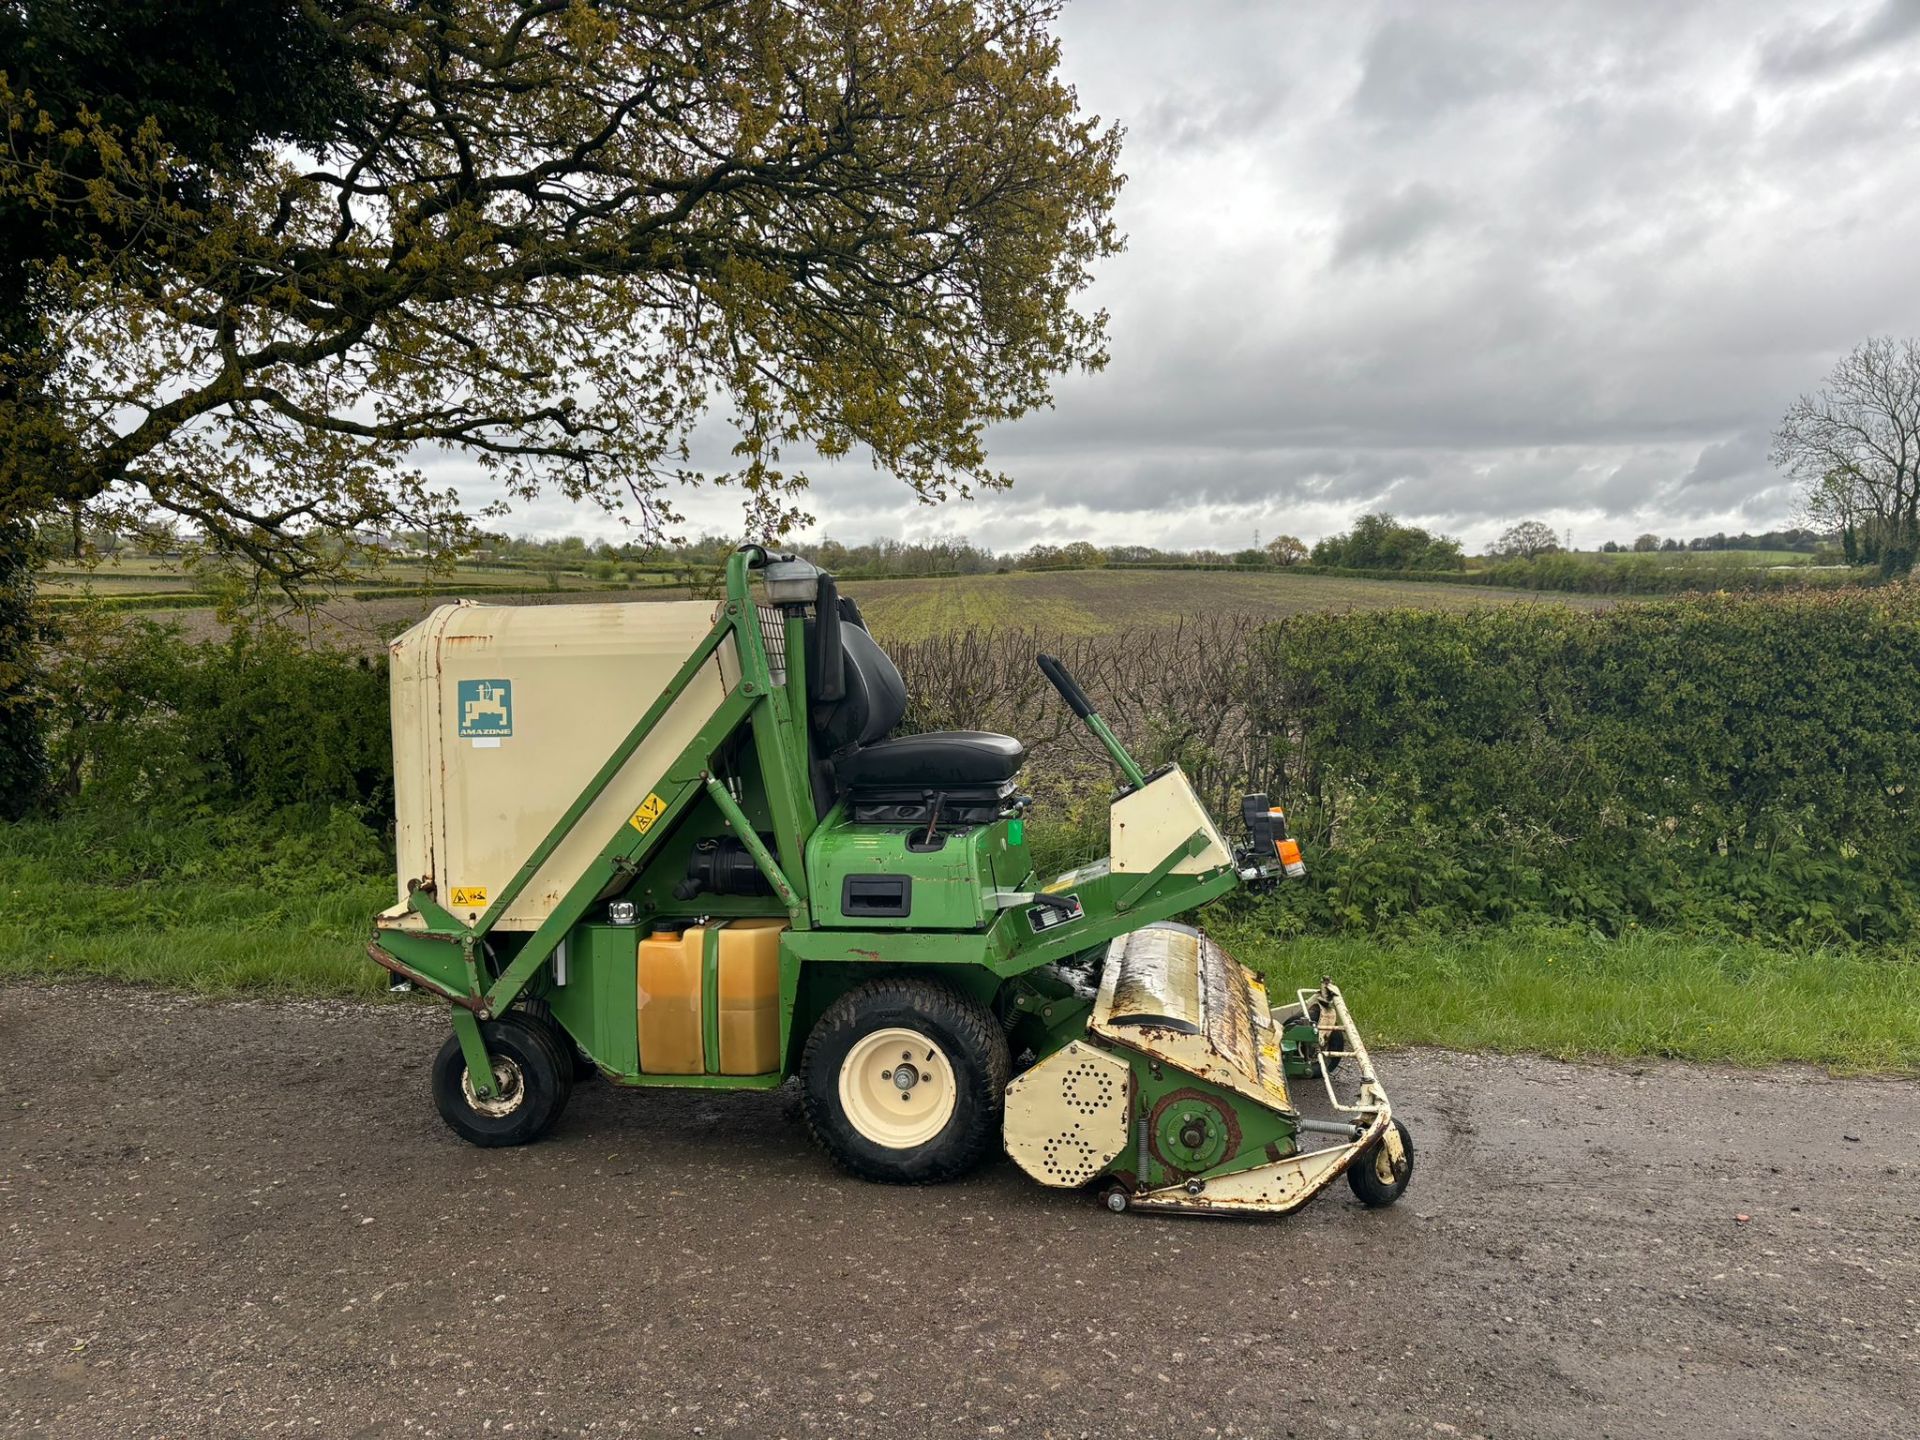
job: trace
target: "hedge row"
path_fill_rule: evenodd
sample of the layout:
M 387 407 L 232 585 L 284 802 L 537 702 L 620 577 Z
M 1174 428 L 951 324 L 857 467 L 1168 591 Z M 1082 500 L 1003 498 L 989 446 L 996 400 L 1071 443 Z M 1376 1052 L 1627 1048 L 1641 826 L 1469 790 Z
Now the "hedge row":
M 1772 592 L 1800 589 L 1842 589 L 1868 582 L 1874 573 L 1869 567 L 1765 566 L 1706 558 L 1675 563 L 1652 556 L 1591 557 L 1572 554 L 1497 561 L 1478 569 L 1459 571 L 1422 570 L 1378 571 L 1304 563 L 1287 568 L 1286 573 L 1553 592 L 1641 596 L 1662 596 L 1725 592 Z
M 1310 881 L 1285 887 L 1269 918 L 1280 928 L 1325 931 L 1467 926 L 1532 917 L 1583 922 L 1608 933 L 1653 924 L 1793 940 L 1908 941 L 1920 934 L 1920 587 L 1685 598 L 1582 612 L 1555 605 L 1303 615 L 1263 625 L 1233 616 L 1152 632 L 1055 642 L 1029 631 L 959 631 L 892 649 L 909 683 L 914 727 L 1000 729 L 1026 740 L 1039 828 L 1101 844 L 1112 768 L 1037 673 L 1037 651 L 1060 653 L 1135 753 L 1150 764 L 1177 758 L 1231 826 L 1242 790 L 1263 789 L 1286 803 L 1309 850 Z M 46 686 L 57 724 L 52 756 L 69 792 L 88 787 L 123 802 L 166 807 L 344 805 L 384 831 L 392 802 L 384 666 L 271 634 L 193 645 L 148 622 L 73 621 Z
M 1588 921 L 1604 929 L 1677 922 L 1772 936 L 1882 940 L 1914 936 L 1920 912 L 1920 589 L 1900 585 L 1876 590 L 1694 598 L 1581 612 L 1555 606 L 1296 617 L 1263 630 L 1248 661 L 1248 725 L 1270 743 L 1274 778 L 1327 862 L 1302 916 L 1317 925 L 1374 926 L 1403 919 L 1450 922 L 1540 914 Z

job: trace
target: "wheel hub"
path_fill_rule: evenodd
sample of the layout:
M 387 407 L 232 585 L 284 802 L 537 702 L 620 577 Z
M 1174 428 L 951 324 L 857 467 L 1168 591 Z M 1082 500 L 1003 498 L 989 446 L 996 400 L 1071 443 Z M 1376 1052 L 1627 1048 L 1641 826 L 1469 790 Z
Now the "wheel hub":
M 1181 1175 L 1209 1170 L 1223 1162 L 1240 1147 L 1239 1129 L 1230 1110 L 1217 1098 L 1192 1088 L 1184 1088 L 1160 1099 L 1149 1116 L 1151 1148 L 1157 1159 Z
M 475 1113 L 493 1118 L 502 1118 L 515 1112 L 525 1100 L 524 1078 L 517 1062 L 505 1057 L 495 1056 L 492 1060 L 495 1094 L 491 1097 L 481 1098 L 474 1089 L 471 1075 L 463 1069 L 461 1076 L 462 1091 L 466 1103 Z
M 957 1092 L 952 1066 L 943 1049 L 926 1034 L 902 1027 L 891 1027 L 870 1033 L 855 1042 L 842 1063 L 838 1083 L 841 1106 L 852 1127 L 868 1141 L 892 1149 L 909 1149 L 926 1143 L 940 1134 L 955 1110 Z

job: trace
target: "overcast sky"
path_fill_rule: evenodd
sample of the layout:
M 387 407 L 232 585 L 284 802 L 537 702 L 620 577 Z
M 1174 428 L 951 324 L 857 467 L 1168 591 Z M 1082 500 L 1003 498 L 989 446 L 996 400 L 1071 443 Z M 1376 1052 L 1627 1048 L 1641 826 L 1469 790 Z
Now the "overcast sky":
M 1009 550 L 1043 539 L 1235 548 L 1285 532 L 1311 540 L 1379 507 L 1480 545 L 1517 518 L 1545 518 L 1586 549 L 1609 537 L 1770 527 L 1791 518 L 1793 496 L 1766 464 L 1768 434 L 1786 405 L 1865 335 L 1920 333 L 1920 0 L 1582 0 L 1412 0 L 1164 4 L 1076 0 L 1061 23 L 1066 69 L 1087 109 L 1127 126 L 1119 218 L 1130 248 L 1101 269 L 1089 302 L 1112 311 L 1111 367 L 1060 383 L 1056 408 L 995 432 L 992 458 L 1017 478 L 1012 491 L 936 508 L 917 506 L 899 483 L 856 462 L 818 472 L 811 503 L 821 531 L 846 540 L 950 533 Z M 613 522 L 555 503 L 519 512 L 507 529 L 616 535 Z M 689 530 L 738 531 L 738 503 L 717 491 L 686 497 Z

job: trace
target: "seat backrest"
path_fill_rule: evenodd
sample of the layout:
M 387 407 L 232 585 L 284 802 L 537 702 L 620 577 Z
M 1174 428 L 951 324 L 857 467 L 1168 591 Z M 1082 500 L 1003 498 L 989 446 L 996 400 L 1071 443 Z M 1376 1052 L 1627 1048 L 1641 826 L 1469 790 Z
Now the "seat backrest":
M 896 666 L 866 631 L 856 623 L 841 626 L 846 694 L 837 702 L 814 708 L 814 727 L 827 753 L 882 740 L 904 717 L 907 699 L 904 683 Z

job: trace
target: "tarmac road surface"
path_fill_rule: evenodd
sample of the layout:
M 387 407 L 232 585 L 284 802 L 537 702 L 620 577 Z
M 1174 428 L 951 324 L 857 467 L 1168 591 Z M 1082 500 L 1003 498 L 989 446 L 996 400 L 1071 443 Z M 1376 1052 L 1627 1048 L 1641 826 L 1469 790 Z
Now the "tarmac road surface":
M 1256 1221 L 1108 1215 L 1085 1196 L 1041 1189 L 1002 1161 L 955 1186 L 905 1191 L 843 1179 L 810 1147 L 788 1094 L 627 1093 L 584 1083 L 552 1139 L 514 1152 L 469 1149 L 441 1127 L 427 1094 L 427 1067 L 445 1023 L 428 1005 L 200 1002 L 117 987 L 0 987 L 0 1265 L 0 1434 L 78 1436 L 433 1435 L 794 1437 L 1605 1436 L 1913 1436 L 1920 1402 L 1920 1084 L 1668 1065 L 1618 1069 L 1424 1051 L 1377 1057 L 1418 1145 L 1414 1184 L 1397 1208 L 1368 1213 L 1342 1185 L 1290 1220 Z

